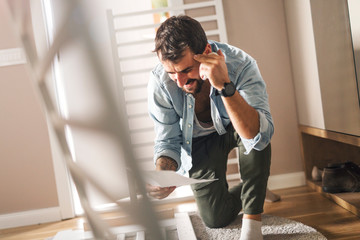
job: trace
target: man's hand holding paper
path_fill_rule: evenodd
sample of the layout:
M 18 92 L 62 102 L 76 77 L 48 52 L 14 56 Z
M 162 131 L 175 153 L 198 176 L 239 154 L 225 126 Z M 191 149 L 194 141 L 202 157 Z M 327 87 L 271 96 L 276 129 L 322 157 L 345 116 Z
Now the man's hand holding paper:
M 146 171 L 144 176 L 147 183 L 147 189 L 150 196 L 158 199 L 162 199 L 166 197 L 178 187 L 180 186 L 193 184 L 197 183 L 201 183 L 214 181 L 218 179 L 195 179 L 182 176 L 173 171 Z

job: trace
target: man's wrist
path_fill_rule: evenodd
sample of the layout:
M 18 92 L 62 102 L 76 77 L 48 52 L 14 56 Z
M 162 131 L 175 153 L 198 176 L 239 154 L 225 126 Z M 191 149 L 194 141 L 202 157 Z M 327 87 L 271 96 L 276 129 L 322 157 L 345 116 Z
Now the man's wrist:
M 224 97 L 230 97 L 234 95 L 236 91 L 236 88 L 233 82 L 229 81 L 231 82 L 225 82 L 223 86 L 220 90 L 218 89 L 216 89 L 215 95 L 220 95 Z
M 177 162 L 173 159 L 169 157 L 165 156 L 162 156 L 158 158 L 156 162 L 156 170 L 169 170 L 176 171 L 178 167 L 178 166 Z
M 233 82 L 229 81 L 231 82 L 226 82 L 223 87 L 219 93 L 221 96 L 226 97 L 230 97 L 234 95 L 236 91 L 236 88 Z

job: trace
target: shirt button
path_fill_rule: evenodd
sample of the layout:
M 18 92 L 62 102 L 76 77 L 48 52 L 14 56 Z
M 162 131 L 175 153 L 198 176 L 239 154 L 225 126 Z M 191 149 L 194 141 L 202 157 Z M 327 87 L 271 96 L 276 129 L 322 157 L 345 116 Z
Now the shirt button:
M 189 106 L 189 108 L 192 108 L 193 107 L 190 103 Z
M 190 144 L 190 142 L 188 141 L 186 141 L 186 144 Z
M 188 127 L 191 128 L 191 124 L 188 124 Z

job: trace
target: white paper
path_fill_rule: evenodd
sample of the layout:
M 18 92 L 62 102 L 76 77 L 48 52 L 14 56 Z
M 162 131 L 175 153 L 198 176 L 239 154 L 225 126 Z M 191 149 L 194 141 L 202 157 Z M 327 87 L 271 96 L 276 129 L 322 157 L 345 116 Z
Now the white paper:
M 154 185 L 152 186 L 169 187 L 174 186 L 178 187 L 179 186 L 188 185 L 196 183 L 212 182 L 219 179 L 196 179 L 185 177 L 173 171 L 146 171 L 145 174 L 145 181 L 149 184 Z

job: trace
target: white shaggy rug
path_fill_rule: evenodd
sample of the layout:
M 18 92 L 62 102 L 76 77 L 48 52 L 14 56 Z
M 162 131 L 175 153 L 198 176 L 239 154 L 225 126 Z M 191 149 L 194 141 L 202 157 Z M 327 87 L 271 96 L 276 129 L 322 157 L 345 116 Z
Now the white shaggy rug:
M 313 228 L 296 221 L 280 217 L 270 215 L 262 214 L 262 233 L 264 237 L 264 240 L 327 240 L 324 236 Z M 193 224 L 196 236 L 198 240 L 239 240 L 241 235 L 242 215 L 239 215 L 236 220 L 226 227 L 217 229 L 211 229 L 205 226 L 201 219 L 197 213 L 190 213 L 190 218 Z
M 327 240 L 324 236 L 313 228 L 298 222 L 284 218 L 265 214 L 261 216 L 263 220 L 262 233 L 265 240 Z M 197 213 L 189 213 L 190 219 L 191 219 L 197 240 L 239 240 L 241 235 L 242 215 L 239 215 L 236 220 L 226 227 L 223 228 L 213 229 L 206 227 Z M 45 239 L 47 240 L 94 240 L 91 231 L 74 230 L 76 231 L 71 230 L 62 231 L 58 233 L 53 237 Z M 116 239 L 133 240 L 138 239 L 136 238 L 139 227 L 128 231 L 120 231 Z M 176 228 L 171 228 L 166 230 L 166 240 L 179 240 Z M 147 240 L 151 240 L 151 237 L 146 237 Z

